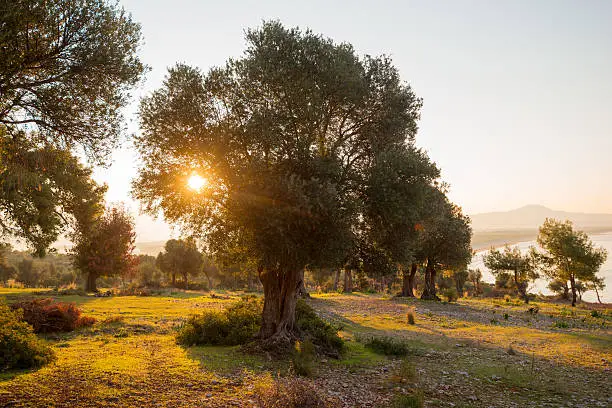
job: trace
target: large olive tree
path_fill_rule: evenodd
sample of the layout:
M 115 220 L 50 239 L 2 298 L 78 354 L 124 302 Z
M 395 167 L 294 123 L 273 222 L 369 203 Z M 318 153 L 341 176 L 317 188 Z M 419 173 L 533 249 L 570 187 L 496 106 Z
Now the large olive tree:
M 248 46 L 243 56 L 205 74 L 194 68 L 178 65 L 171 69 L 162 87 L 142 101 L 140 112 L 142 133 L 136 144 L 144 163 L 134 184 L 134 194 L 149 212 L 163 210 L 166 220 L 179 223 L 204 237 L 212 254 L 238 247 L 256 261 L 265 296 L 261 338 L 271 343 L 284 342 L 293 337 L 294 313 L 301 269 L 309 265 L 328 265 L 340 262 L 353 245 L 363 201 L 364 185 L 374 158 L 384 150 L 407 145 L 416 134 L 421 101 L 400 79 L 396 69 L 387 58 L 358 57 L 349 43 L 339 44 L 308 31 L 287 29 L 277 22 L 268 22 L 258 29 L 247 31 Z M 187 180 L 194 171 L 210 181 L 201 191 L 186 188 Z

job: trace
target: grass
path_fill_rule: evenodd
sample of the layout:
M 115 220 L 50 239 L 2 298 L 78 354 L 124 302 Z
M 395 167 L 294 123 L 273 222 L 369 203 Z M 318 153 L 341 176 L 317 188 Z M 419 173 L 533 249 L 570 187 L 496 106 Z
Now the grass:
M 377 393 L 391 396 L 385 406 L 417 406 L 427 399 L 435 406 L 499 406 L 510 400 L 518 406 L 558 405 L 570 398 L 586 406 L 592 406 L 591 400 L 607 402 L 609 379 L 605 370 L 612 359 L 612 335 L 609 324 L 610 310 L 599 310 L 593 317 L 591 309 L 537 301 L 527 306 L 512 299 L 461 299 L 455 304 L 388 299 L 376 294 L 314 294 L 311 303 L 321 316 L 342 328 L 340 334 L 346 341 L 342 359 L 318 359 L 314 372 L 323 386 L 350 399 L 353 390 L 341 384 L 351 380 L 350 387 L 367 387 Z M 12 402 L 16 406 L 150 406 L 153 400 L 159 406 L 250 406 L 256 384 L 271 373 L 284 376 L 292 370 L 290 361 L 269 360 L 265 355 L 244 354 L 239 347 L 217 346 L 181 347 L 175 341 L 176 330 L 188 316 L 208 310 L 219 310 L 239 298 L 239 293 L 228 292 L 229 300 L 211 298 L 206 292 L 176 292 L 148 297 L 102 297 L 62 296 L 61 301 L 75 301 L 83 310 L 83 315 L 97 318 L 96 325 L 73 332 L 46 336 L 57 356 L 57 362 L 35 371 L 17 371 L 0 374 L 0 407 Z M 386 339 L 405 348 L 407 357 L 381 354 L 365 345 L 370 338 Z M 0 296 L 11 302 L 33 295 L 33 289 L 0 289 Z M 526 310 L 535 304 L 540 312 L 534 317 Z M 556 321 L 568 322 L 568 328 L 552 327 Z M 416 324 L 408 324 L 408 312 L 414 313 Z M 499 322 L 490 325 L 491 318 Z

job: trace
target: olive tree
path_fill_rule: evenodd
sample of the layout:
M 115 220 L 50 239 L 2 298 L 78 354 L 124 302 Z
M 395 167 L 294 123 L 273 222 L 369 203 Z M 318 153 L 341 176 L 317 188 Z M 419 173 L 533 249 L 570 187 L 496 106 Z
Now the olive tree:
M 532 282 L 539 277 L 536 266 L 531 255 L 527 254 L 523 255 L 518 247 L 513 247 L 505 246 L 504 251 L 492 248 L 488 254 L 483 257 L 484 264 L 496 277 L 501 274 L 509 274 L 512 278 L 515 287 L 520 297 L 528 304 L 529 298 L 527 291 L 529 283 Z
M 401 79 L 388 57 L 359 57 L 348 43 L 339 44 L 306 30 L 288 29 L 277 22 L 265 22 L 261 28 L 246 31 L 247 48 L 243 56 L 205 74 L 192 67 L 178 65 L 171 69 L 162 87 L 142 101 L 140 112 L 142 134 L 135 143 L 144 162 L 134 186 L 134 195 L 143 203 L 146 211 L 156 213 L 161 209 L 167 221 L 179 223 L 205 240 L 208 252 L 214 254 L 239 245 L 255 260 L 265 297 L 260 337 L 270 344 L 284 343 L 294 337 L 296 294 L 302 269 L 310 265 L 332 265 L 340 262 L 354 242 L 365 180 L 374 157 L 383 150 L 408 143 L 416 133 L 421 101 Z M 186 181 L 195 171 L 208 179 L 208 185 L 197 192 L 186 187 Z

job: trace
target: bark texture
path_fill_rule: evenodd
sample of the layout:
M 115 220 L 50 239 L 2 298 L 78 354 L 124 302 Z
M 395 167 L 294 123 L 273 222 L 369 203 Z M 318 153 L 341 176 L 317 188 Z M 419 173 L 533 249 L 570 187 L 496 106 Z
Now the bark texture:
M 297 300 L 297 291 L 299 283 L 299 270 L 280 269 L 270 270 L 263 269 L 259 274 L 260 280 L 264 289 L 264 304 L 262 318 L 262 323 L 259 335 L 260 339 L 270 346 L 286 347 L 295 338 L 294 333 L 295 311 Z
M 429 259 L 428 258 L 425 272 L 424 287 L 423 293 L 420 299 L 435 300 L 441 300 L 437 295 L 436 291 L 435 280 L 436 276 L 435 263 L 433 260 Z
M 417 270 L 417 264 L 412 262 L 410 269 L 411 270 L 403 269 L 403 280 L 401 296 L 406 297 L 415 297 L 414 292 L 414 281 L 416 276 Z
M 96 292 L 98 291 L 96 285 L 97 275 L 93 273 L 89 272 L 87 276 L 85 291 L 88 292 Z
M 352 270 L 350 269 L 345 269 L 344 281 L 344 285 L 343 289 L 345 293 L 350 293 L 353 291 Z

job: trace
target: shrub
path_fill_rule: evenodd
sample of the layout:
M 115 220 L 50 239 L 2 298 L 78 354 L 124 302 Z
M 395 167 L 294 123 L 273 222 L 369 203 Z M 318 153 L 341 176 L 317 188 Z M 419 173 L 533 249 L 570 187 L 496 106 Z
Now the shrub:
M 379 354 L 394 356 L 404 356 L 410 353 L 410 349 L 407 343 L 395 339 L 391 337 L 372 337 L 365 342 L 365 346 L 375 352 Z
M 527 312 L 532 315 L 536 315 L 539 311 L 539 307 L 536 305 L 529 307 L 529 310 L 528 308 Z
M 178 343 L 188 346 L 195 345 L 235 345 L 248 343 L 256 335 L 260 328 L 263 305 L 263 299 L 255 296 L 248 296 L 233 304 L 223 311 L 210 311 L 203 314 L 190 317 L 181 328 L 177 336 Z M 309 305 L 302 300 L 299 300 L 296 307 L 296 327 L 302 340 L 311 342 L 319 353 L 334 357 L 339 357 L 344 343 L 337 333 L 338 329 L 322 320 Z
M 592 316 L 590 317 L 598 318 L 596 317 L 601 317 L 601 316 L 598 312 L 597 310 L 592 310 L 590 314 Z
M 424 405 L 424 395 L 422 390 L 417 390 L 410 394 L 405 394 L 397 395 L 394 399 L 392 405 L 393 408 L 422 408 Z
M 507 320 L 509 319 L 509 315 L 508 313 L 504 313 L 503 316 L 504 319 Z
M 313 365 L 315 357 L 315 348 L 312 342 L 308 340 L 303 342 L 297 341 L 292 356 L 292 367 L 295 373 L 296 374 L 301 376 L 310 377 L 313 373 Z
M 560 321 L 556 321 L 553 325 L 554 327 L 559 328 L 568 328 L 569 326 L 568 322 L 561 320 Z
M 67 332 L 72 331 L 79 327 L 92 325 L 96 320 L 90 317 L 82 317 L 81 312 L 74 303 L 56 302 L 53 299 L 47 298 L 20 302 L 12 305 L 12 309 L 21 309 L 23 314 L 23 319 L 32 326 L 35 333 L 62 332 Z
M 22 310 L 12 310 L 4 304 L 0 304 L 0 371 L 4 371 L 9 369 L 38 367 L 50 362 L 54 359 L 53 351 L 41 340 L 35 335 L 31 326 L 22 320 Z
M 442 291 L 442 295 L 446 297 L 448 302 L 452 302 L 457 300 L 458 298 L 458 293 L 456 289 L 457 288 L 451 287 L 447 288 Z
M 414 307 L 412 307 L 407 313 L 407 320 L 408 324 L 413 325 L 415 324 L 415 317 L 416 315 Z
M 296 377 L 291 377 L 275 380 L 269 375 L 258 381 L 255 387 L 255 395 L 259 405 L 263 408 L 333 408 L 341 406 L 335 401 L 327 401 L 310 381 Z
M 260 324 L 262 307 L 262 300 L 255 297 L 245 297 L 238 302 L 231 305 L 224 311 L 208 311 L 201 315 L 196 315 L 189 318 L 179 331 L 177 338 L 178 343 L 188 346 L 195 345 L 233 345 L 244 344 L 254 337 L 260 328 Z
M 344 344 L 342 339 L 338 335 L 338 329 L 320 318 L 316 313 L 313 308 L 309 306 L 306 302 L 300 299 L 297 303 L 296 308 L 295 324 L 301 335 L 304 340 L 310 340 L 314 345 L 319 353 L 327 355 L 331 357 L 339 357 L 343 349 Z

